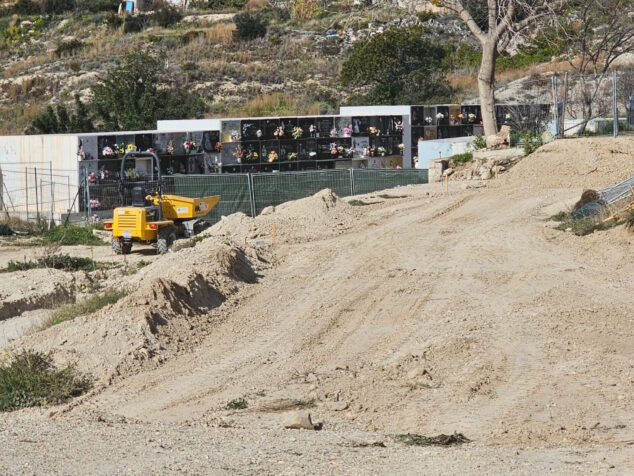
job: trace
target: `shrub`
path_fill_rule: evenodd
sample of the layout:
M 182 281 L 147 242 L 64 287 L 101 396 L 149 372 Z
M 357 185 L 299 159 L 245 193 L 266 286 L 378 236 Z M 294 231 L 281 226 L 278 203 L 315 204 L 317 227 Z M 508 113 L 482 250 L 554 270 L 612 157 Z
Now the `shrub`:
M 246 0 L 209 0 L 202 3 L 205 8 L 212 10 L 229 10 L 227 9 L 236 10 L 240 10 L 246 5 Z
M 42 240 L 43 244 L 72 245 L 106 245 L 105 242 L 93 234 L 93 229 L 90 227 L 85 227 L 74 225 L 53 227 L 43 235 Z
M 80 375 L 73 366 L 68 366 L 62 369 L 55 369 L 49 356 L 41 353 L 30 351 L 24 351 L 13 356 L 8 364 L 0 367 L 0 411 L 9 411 L 29 407 L 63 403 L 88 391 L 92 386 L 91 381 L 86 377 Z
M 152 15 L 152 20 L 155 25 L 165 28 L 171 27 L 181 21 L 182 15 L 178 9 L 171 5 L 167 3 L 163 3 Z
M 267 31 L 268 20 L 265 16 L 258 12 L 250 13 L 252 12 L 244 12 L 234 16 L 234 22 L 236 25 L 236 34 L 239 40 L 251 40 L 265 36 Z
M 473 144 L 474 148 L 477 150 L 485 149 L 486 147 L 486 141 L 482 134 L 477 134 L 474 139 Z
M 64 305 L 54 311 L 50 319 L 42 325 L 42 329 L 44 329 L 81 316 L 91 314 L 111 304 L 113 304 L 126 295 L 125 291 L 109 290 L 100 295 L 94 295 L 75 303 Z
M 463 164 L 468 162 L 472 160 L 474 155 L 470 152 L 465 152 L 467 153 L 453 155 L 449 160 L 454 164 Z
M 320 2 L 317 0 L 295 0 L 291 10 L 291 18 L 299 20 L 309 20 L 317 17 L 321 13 Z
M 81 41 L 77 39 L 73 39 L 68 41 L 64 41 L 58 44 L 55 50 L 55 55 L 59 58 L 66 56 L 71 56 L 73 55 L 86 46 L 86 44 Z
M 91 258 L 75 257 L 70 256 L 67 254 L 62 254 L 58 255 L 52 255 L 39 258 L 35 261 L 16 261 L 10 260 L 7 265 L 2 271 L 6 272 L 21 271 L 40 268 L 49 268 L 67 271 L 92 271 L 97 268 L 97 264 Z
M 146 26 L 147 20 L 147 16 L 143 15 L 138 15 L 134 16 L 130 15 L 125 15 L 123 22 L 123 29 L 124 33 L 130 33 L 139 32 L 143 30 Z
M 523 142 L 524 155 L 527 156 L 531 154 L 537 150 L 537 149 L 543 145 L 541 135 L 533 133 L 529 131 L 522 136 Z
M 29 16 L 30 15 L 35 15 L 41 12 L 40 6 L 31 0 L 18 0 L 13 6 L 13 12 L 19 15 Z
M 77 2 L 77 8 L 79 12 L 88 13 L 113 12 L 117 10 L 119 4 L 119 0 L 82 0 Z
M 43 13 L 50 14 L 62 14 L 74 10 L 75 4 L 74 0 L 44 0 L 42 4 L 42 9 Z
M 226 404 L 226 408 L 231 410 L 235 410 L 246 409 L 248 406 L 248 402 L 243 398 L 237 398 L 230 401 Z
M 626 216 L 624 218 L 626 228 L 630 230 L 630 231 L 634 231 L 634 210 L 630 210 Z
M 121 16 L 115 13 L 111 12 L 107 14 L 105 18 L 105 22 L 108 27 L 112 29 L 117 29 L 123 24 L 124 20 Z

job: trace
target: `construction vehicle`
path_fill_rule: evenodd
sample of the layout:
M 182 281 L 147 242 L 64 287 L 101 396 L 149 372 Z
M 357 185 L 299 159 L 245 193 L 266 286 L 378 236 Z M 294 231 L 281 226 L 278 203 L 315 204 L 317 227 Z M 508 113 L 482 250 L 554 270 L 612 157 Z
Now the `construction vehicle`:
M 112 249 L 117 254 L 127 254 L 131 252 L 133 242 L 154 243 L 158 254 L 166 253 L 178 236 L 190 237 L 202 231 L 207 224 L 202 218 L 210 212 L 220 201 L 220 195 L 192 198 L 162 193 L 160 165 L 158 156 L 152 152 L 137 152 L 133 151 L 125 154 L 122 160 L 119 183 L 119 207 L 114 209 L 113 218 L 104 222 L 105 230 L 112 230 Z M 126 186 L 125 164 L 127 158 L 152 158 L 152 168 L 157 172 L 157 180 L 155 190 L 149 191 L 141 184 L 133 184 L 131 188 L 131 206 L 125 206 Z

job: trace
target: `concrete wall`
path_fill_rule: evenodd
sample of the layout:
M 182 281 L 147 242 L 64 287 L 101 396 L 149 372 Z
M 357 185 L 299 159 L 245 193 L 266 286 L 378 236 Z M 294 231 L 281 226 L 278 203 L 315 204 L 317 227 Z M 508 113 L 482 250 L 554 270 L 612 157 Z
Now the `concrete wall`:
M 431 161 L 438 159 L 445 159 L 457 154 L 473 151 L 473 143 L 474 137 L 459 137 L 457 138 L 441 139 L 437 140 L 421 141 L 418 142 L 418 154 L 419 160 L 417 166 L 420 169 L 428 169 Z
M 221 130 L 221 119 L 194 119 L 192 120 L 163 120 L 157 121 L 157 131 L 178 132 L 203 131 L 217 131 Z

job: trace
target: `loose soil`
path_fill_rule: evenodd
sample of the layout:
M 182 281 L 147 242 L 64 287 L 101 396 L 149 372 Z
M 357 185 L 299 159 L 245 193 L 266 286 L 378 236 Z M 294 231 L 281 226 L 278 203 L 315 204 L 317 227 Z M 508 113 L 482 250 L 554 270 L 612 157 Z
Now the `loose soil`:
M 631 473 L 634 469 L 634 279 L 634 234 L 620 227 L 582 237 L 556 230 L 549 217 L 575 203 L 584 188 L 598 188 L 634 175 L 633 138 L 560 140 L 541 149 L 483 188 L 463 190 L 454 182 L 446 195 L 440 184 L 402 187 L 381 199 L 381 192 L 354 198 L 376 203 L 354 208 L 328 191 L 274 208 L 254 219 L 238 214 L 226 217 L 193 246 L 161 257 L 143 256 L 152 263 L 131 274 L 113 270 L 106 284 L 131 290 L 127 297 L 99 312 L 15 340 L 5 350 L 28 348 L 51 352 L 58 363 L 73 362 L 96 379 L 95 390 L 67 405 L 0 415 L 0 473 L 169 473 L 312 474 L 341 473 L 440 474 Z M 399 442 L 395 435 L 453 435 L 456 431 L 471 440 L 457 447 L 416 447 Z M 324 425 L 321 432 L 282 429 L 279 416 L 286 411 L 308 411 Z M 246 409 L 227 410 L 229 400 L 246 399 Z M 122 257 L 102 256 L 116 262 Z

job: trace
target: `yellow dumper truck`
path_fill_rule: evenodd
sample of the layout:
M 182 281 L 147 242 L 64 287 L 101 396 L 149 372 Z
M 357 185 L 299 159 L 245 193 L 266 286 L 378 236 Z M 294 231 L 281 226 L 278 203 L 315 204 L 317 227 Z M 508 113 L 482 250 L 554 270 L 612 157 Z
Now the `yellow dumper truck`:
M 105 230 L 112 230 L 112 249 L 117 254 L 130 254 L 133 242 L 155 243 L 158 254 L 165 254 L 177 237 L 191 237 L 203 230 L 206 224 L 202 219 L 217 205 L 221 197 L 217 195 L 193 198 L 161 193 L 161 182 L 160 163 L 157 155 L 152 152 L 127 152 L 122 159 L 119 186 L 119 202 L 122 206 L 115 208 L 112 220 L 105 221 Z M 146 190 L 143 184 L 134 184 L 131 188 L 131 206 L 125 206 L 125 164 L 127 158 L 151 158 L 157 174 L 156 190 L 150 191 Z

